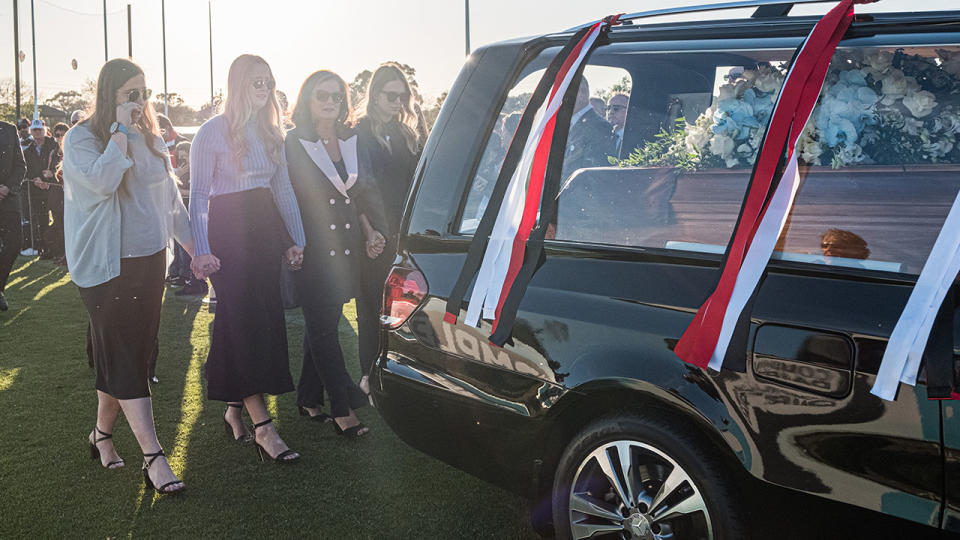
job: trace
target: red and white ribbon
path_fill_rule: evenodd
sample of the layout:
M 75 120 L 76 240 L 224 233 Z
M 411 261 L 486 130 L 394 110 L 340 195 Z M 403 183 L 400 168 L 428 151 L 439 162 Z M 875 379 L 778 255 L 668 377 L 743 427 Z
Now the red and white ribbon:
M 718 286 L 701 307 L 675 347 L 675 353 L 686 362 L 699 366 L 720 369 L 732 335 L 747 303 L 755 291 L 791 208 L 799 183 L 796 160 L 796 144 L 819 96 L 832 57 L 837 45 L 853 19 L 853 4 L 864 1 L 843 0 L 817 23 L 801 47 L 789 70 L 777 100 L 757 161 L 752 181 L 726 259 Z M 770 193 L 784 146 L 787 150 L 787 165 L 781 180 Z
M 538 213 L 545 175 L 546 163 L 550 150 L 557 113 L 574 76 L 591 49 L 605 22 L 595 24 L 576 46 L 560 69 L 553 84 L 549 98 L 534 118 L 534 129 L 526 140 L 520 161 L 510 181 L 488 243 L 483 258 L 469 302 L 465 320 L 466 325 L 477 326 L 482 313 L 483 319 L 496 319 L 505 296 L 522 262 L 523 250 Z

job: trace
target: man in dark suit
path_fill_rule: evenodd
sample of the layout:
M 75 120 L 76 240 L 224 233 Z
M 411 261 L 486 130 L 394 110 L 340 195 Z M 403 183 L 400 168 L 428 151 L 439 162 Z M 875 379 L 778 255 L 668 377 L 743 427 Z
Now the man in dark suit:
M 48 201 L 48 193 L 50 189 L 61 189 L 55 176 L 55 172 L 60 160 L 60 149 L 56 140 L 51 137 L 46 137 L 46 130 L 42 120 L 36 119 L 31 125 L 31 135 L 33 140 L 24 152 L 27 170 L 25 177 L 33 183 L 29 185 L 28 199 L 31 210 L 30 220 L 33 234 L 32 238 L 40 252 L 41 258 L 51 258 L 51 253 L 46 249 L 45 234 L 49 226 L 50 219 Z
M 616 144 L 611 125 L 598 114 L 590 104 L 590 93 L 588 81 L 584 77 L 579 88 L 573 114 L 571 120 L 561 178 L 565 179 L 577 169 L 591 167 L 609 166 L 608 156 L 616 155 Z
M 17 128 L 13 125 L 5 122 L 0 122 L 0 311 L 7 311 L 8 305 L 3 293 L 14 262 L 20 252 L 21 244 L 20 217 L 18 195 L 25 171 L 25 164 Z

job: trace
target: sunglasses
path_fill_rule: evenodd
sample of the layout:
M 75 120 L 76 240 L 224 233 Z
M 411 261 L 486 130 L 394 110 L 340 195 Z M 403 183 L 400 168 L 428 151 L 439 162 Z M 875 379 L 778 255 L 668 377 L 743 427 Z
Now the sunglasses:
M 269 90 L 274 90 L 276 85 L 275 81 L 271 79 L 267 80 L 261 79 L 254 79 L 251 83 L 253 88 L 257 90 L 261 90 L 265 87 Z
M 621 105 L 609 105 L 608 107 L 607 105 L 607 110 L 612 111 L 616 111 L 625 110 L 627 106 Z
M 337 92 L 332 93 L 324 91 L 316 91 L 314 94 L 314 99 L 319 102 L 327 102 L 328 100 L 333 102 L 339 104 L 343 103 L 345 99 L 345 95 L 343 93 Z
M 402 92 L 389 92 L 383 91 L 385 92 L 381 92 L 388 102 L 398 102 L 401 98 L 408 99 L 409 94 Z
M 144 101 L 149 100 L 152 94 L 152 90 L 145 88 L 139 89 L 133 89 L 128 91 L 126 95 L 128 102 L 135 102 L 139 100 L 142 95 Z

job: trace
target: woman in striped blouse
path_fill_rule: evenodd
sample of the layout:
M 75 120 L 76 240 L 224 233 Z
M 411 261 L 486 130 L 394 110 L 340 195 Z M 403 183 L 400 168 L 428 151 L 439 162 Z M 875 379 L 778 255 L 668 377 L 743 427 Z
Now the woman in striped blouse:
M 200 279 L 210 276 L 218 300 L 206 370 L 208 398 L 228 402 L 224 418 L 226 432 L 237 441 L 251 439 L 240 417 L 241 400 L 254 423 L 254 443 L 262 460 L 264 454 L 279 463 L 289 463 L 300 457 L 282 441 L 267 411 L 263 394 L 281 394 L 294 389 L 289 367 L 284 316 L 279 287 L 281 259 L 294 270 L 302 264 L 305 237 L 297 202 L 289 180 L 284 151 L 280 109 L 274 92 L 275 82 L 268 64 L 258 56 L 242 55 L 233 62 L 228 73 L 228 94 L 223 113 L 202 125 L 192 144 L 190 158 L 191 175 L 190 210 L 196 245 L 192 268 Z

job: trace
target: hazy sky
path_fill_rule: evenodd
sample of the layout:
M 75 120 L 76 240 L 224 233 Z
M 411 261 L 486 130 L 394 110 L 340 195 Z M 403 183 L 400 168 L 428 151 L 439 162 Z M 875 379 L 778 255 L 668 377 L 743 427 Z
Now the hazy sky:
M 228 65 L 239 53 L 261 54 L 271 65 L 280 88 L 294 100 L 302 80 L 316 69 L 332 69 L 349 81 L 361 70 L 372 69 L 385 60 L 396 60 L 415 67 L 422 94 L 431 99 L 450 87 L 465 59 L 463 0 L 358 0 L 333 2 L 326 0 L 212 0 L 214 88 L 224 89 Z M 103 0 L 34 0 L 39 90 L 42 99 L 62 90 L 78 89 L 86 79 L 95 79 L 104 59 Z M 614 13 L 637 11 L 654 3 L 641 0 L 471 0 L 471 48 L 511 38 L 558 31 Z M 207 2 L 202 0 L 166 0 L 167 79 L 169 91 L 181 94 L 194 107 L 209 100 L 210 85 Z M 163 56 L 160 0 L 107 0 L 108 45 L 110 57 L 127 57 L 127 3 L 132 5 L 133 57 L 146 71 L 148 86 L 156 92 L 163 91 Z M 13 79 L 14 54 L 12 13 L 14 0 L 0 0 L 0 79 Z M 899 11 L 911 9 L 948 9 L 956 5 L 956 0 L 884 0 L 877 4 L 857 7 L 861 11 Z M 21 77 L 32 86 L 30 0 L 19 0 L 20 46 L 27 58 L 21 65 Z M 701 1 L 668 0 L 656 3 L 656 7 L 705 3 Z M 821 6 L 794 11 L 798 13 L 827 9 Z M 70 66 L 73 58 L 79 63 L 76 72 Z

